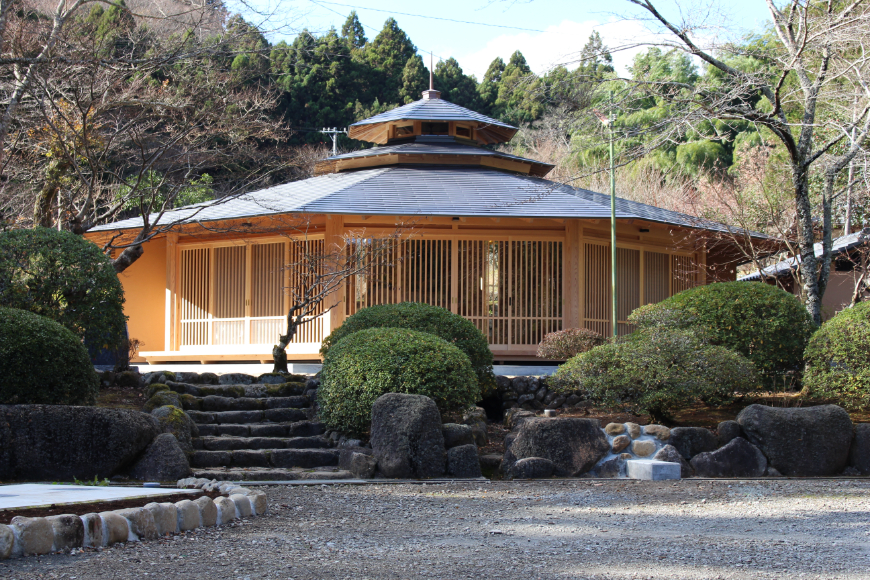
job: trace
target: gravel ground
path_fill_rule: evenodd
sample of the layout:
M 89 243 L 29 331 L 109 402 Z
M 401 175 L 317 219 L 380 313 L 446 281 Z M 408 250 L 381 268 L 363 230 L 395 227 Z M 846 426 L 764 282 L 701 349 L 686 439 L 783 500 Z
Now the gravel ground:
M 870 480 L 779 480 L 658 482 L 575 480 L 527 482 L 472 482 L 419 485 L 403 484 L 267 487 L 271 509 L 267 515 L 228 526 L 179 535 L 167 540 L 121 545 L 104 550 L 0 561 L 1 578 L 176 578 L 256 580 L 262 578 L 301 579 L 326 578 L 518 578 L 658 579 L 771 578 L 870 578 Z

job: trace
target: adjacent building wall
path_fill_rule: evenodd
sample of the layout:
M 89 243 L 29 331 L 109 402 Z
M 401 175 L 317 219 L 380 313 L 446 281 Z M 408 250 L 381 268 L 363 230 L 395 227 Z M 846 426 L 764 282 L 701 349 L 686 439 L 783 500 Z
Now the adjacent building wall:
M 139 351 L 164 350 L 165 332 L 164 318 L 166 293 L 166 237 L 147 242 L 143 255 L 119 275 L 125 294 L 125 313 L 128 317 L 128 331 L 130 338 L 140 341 Z

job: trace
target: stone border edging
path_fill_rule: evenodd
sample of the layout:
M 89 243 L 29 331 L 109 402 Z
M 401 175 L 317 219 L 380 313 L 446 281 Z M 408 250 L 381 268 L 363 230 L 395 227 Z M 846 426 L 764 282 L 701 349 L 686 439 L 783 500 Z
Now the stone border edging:
M 35 518 L 16 516 L 10 525 L 0 524 L 0 560 L 21 556 L 46 554 L 76 548 L 98 548 L 121 542 L 156 539 L 167 534 L 187 531 L 202 527 L 223 525 L 235 520 L 265 513 L 267 509 L 267 497 L 263 491 L 244 488 L 234 483 L 192 478 L 178 480 L 178 487 L 218 491 L 223 495 L 214 500 L 204 495 L 194 500 L 183 500 L 176 502 L 150 503 L 138 508 L 130 508 L 78 516 L 70 514 Z

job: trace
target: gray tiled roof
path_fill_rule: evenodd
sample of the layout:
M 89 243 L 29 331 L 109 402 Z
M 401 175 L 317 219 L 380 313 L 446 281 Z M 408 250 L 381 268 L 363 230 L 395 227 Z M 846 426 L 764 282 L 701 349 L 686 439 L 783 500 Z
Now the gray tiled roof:
M 421 216 L 575 218 L 608 219 L 610 215 L 610 197 L 539 178 L 477 166 L 405 165 L 358 170 L 324 175 L 281 185 L 227 199 L 189 206 L 167 213 L 160 223 L 192 223 L 280 214 L 307 213 Z M 617 219 L 641 219 L 695 228 L 715 226 L 722 231 L 726 226 L 709 222 L 704 225 L 689 216 L 618 198 Z M 90 231 L 103 231 L 141 227 L 142 218 L 132 218 L 95 228 Z
M 330 157 L 325 160 L 331 161 L 391 154 L 419 154 L 442 155 L 468 155 L 497 157 L 541 165 L 553 166 L 546 163 L 484 148 L 478 146 L 457 142 L 452 136 L 417 136 L 415 141 L 411 142 L 373 147 Z
M 419 100 L 352 124 L 351 126 L 367 125 L 400 120 L 456 121 L 475 121 L 515 130 L 515 127 L 439 98 Z
M 724 224 L 638 202 L 616 197 L 616 211 L 631 214 L 638 218 L 650 221 L 727 233 L 736 233 L 742 231 L 736 228 L 729 227 Z M 610 206 L 610 195 L 583 189 L 576 189 L 575 194 L 581 198 L 599 204 Z M 756 232 L 750 232 L 752 237 L 767 238 L 767 235 Z
M 796 265 L 801 262 L 801 257 L 799 256 L 787 259 L 765 268 L 761 271 L 756 271 L 740 278 L 739 281 L 757 281 L 762 279 L 762 271 L 766 277 L 782 277 L 790 274 L 796 269 Z M 834 239 L 832 243 L 832 256 L 836 257 L 837 255 L 848 251 L 865 243 L 870 243 L 870 228 L 866 228 L 861 231 Z M 821 242 L 814 244 L 814 252 L 816 257 L 821 257 L 823 253 L 823 247 Z

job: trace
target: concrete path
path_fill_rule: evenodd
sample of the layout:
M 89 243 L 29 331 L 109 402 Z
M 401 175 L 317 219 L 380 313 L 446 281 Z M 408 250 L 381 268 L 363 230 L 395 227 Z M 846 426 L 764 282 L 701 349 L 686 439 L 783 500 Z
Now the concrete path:
M 55 504 L 59 505 L 100 501 L 171 495 L 182 493 L 189 493 L 195 496 L 200 496 L 199 490 L 187 490 L 171 488 L 153 488 L 109 486 L 92 486 L 49 484 L 17 484 L 0 486 L 0 509 L 32 507 Z

